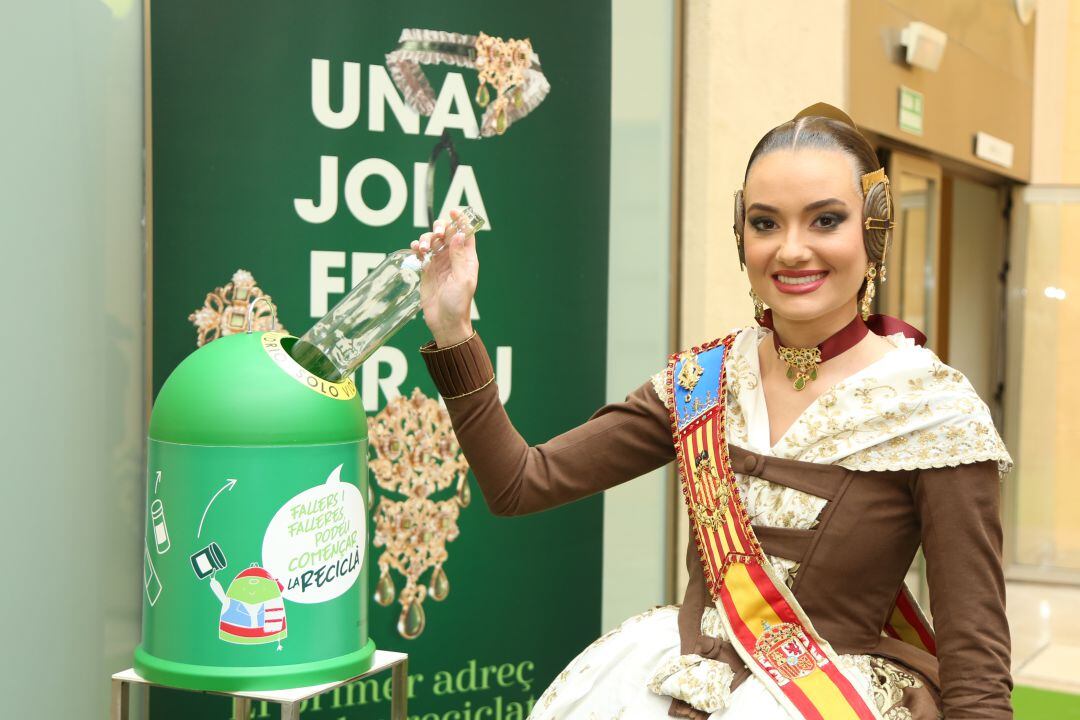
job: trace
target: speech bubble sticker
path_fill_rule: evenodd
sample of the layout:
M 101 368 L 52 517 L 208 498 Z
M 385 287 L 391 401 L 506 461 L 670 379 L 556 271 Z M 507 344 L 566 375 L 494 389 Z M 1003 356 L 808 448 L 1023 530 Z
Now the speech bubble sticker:
M 304 491 L 294 496 L 277 511 L 267 527 L 262 546 L 263 567 L 284 586 L 283 596 L 292 602 L 312 604 L 332 600 L 350 589 L 359 576 L 367 543 L 366 528 L 366 513 L 361 492 L 355 485 L 341 481 L 342 465 L 338 465 L 329 475 L 325 483 Z

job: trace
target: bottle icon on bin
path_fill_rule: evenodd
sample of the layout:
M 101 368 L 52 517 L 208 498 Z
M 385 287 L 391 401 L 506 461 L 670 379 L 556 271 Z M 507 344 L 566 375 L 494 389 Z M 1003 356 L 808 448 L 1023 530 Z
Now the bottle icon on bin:
M 190 560 L 194 571 L 199 579 L 203 579 L 222 569 L 227 568 L 227 561 L 219 545 L 215 542 L 211 542 L 209 545 L 190 556 Z
M 165 519 L 163 503 L 160 499 L 154 499 L 150 506 L 151 518 L 157 555 L 165 554 L 169 549 L 171 545 Z

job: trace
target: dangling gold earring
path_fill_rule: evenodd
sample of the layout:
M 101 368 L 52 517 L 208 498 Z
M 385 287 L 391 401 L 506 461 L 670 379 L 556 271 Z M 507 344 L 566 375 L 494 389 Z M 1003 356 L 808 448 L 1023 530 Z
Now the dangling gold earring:
M 749 293 L 754 305 L 754 309 L 755 319 L 759 321 L 763 319 L 765 310 L 764 304 L 761 298 L 755 292 L 752 287 Z
M 862 319 L 866 321 L 869 317 L 872 304 L 876 293 L 875 280 L 877 276 L 877 270 L 872 262 L 866 272 L 866 288 L 862 299 L 860 303 L 860 311 Z
M 886 259 L 888 248 L 888 235 L 886 235 L 883 248 L 882 255 L 880 262 L 880 271 L 879 275 L 881 284 L 883 284 L 887 281 L 886 270 Z

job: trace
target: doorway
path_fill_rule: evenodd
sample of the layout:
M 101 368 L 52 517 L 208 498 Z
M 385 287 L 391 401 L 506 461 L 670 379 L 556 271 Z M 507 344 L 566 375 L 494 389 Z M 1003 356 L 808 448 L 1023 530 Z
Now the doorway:
M 886 257 L 886 278 L 878 295 L 880 312 L 895 316 L 919 329 L 928 337 L 928 347 L 937 348 L 937 310 L 940 300 L 936 291 L 940 284 L 942 261 L 940 249 L 940 230 L 942 174 L 940 165 L 930 160 L 898 151 L 890 153 L 887 172 L 891 180 L 896 225 Z
M 886 164 L 892 187 L 896 223 L 887 256 L 887 274 L 878 294 L 878 311 L 898 317 L 926 334 L 928 346 L 944 361 L 964 373 L 1000 422 L 1004 337 L 1004 273 L 1008 227 L 1008 189 L 944 168 L 936 160 L 899 151 L 890 151 Z

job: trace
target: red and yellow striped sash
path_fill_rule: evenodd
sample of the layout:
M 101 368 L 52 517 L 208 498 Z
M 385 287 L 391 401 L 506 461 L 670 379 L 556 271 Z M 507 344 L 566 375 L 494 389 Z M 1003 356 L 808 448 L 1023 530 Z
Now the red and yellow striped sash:
M 793 716 L 826 720 L 882 720 L 876 709 L 862 697 L 838 663 L 834 650 L 820 637 L 786 585 L 780 581 L 755 536 L 739 494 L 731 468 L 725 433 L 725 359 L 735 335 L 672 356 L 667 367 L 666 385 L 671 402 L 669 411 L 682 490 L 710 594 L 716 603 L 731 642 L 752 672 Z
M 894 607 L 889 619 L 884 628 L 885 633 L 892 637 L 903 641 L 936 656 L 936 643 L 931 624 L 927 621 L 920 608 L 905 584 L 898 593 Z

